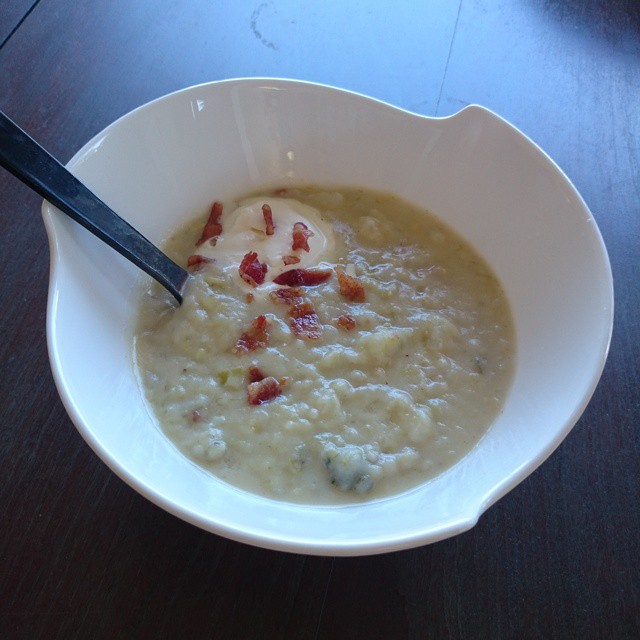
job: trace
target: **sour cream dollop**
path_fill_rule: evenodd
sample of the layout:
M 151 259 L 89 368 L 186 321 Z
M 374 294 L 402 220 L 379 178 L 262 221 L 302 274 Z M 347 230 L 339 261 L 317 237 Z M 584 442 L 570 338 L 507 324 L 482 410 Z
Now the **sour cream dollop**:
M 199 254 L 212 259 L 225 270 L 233 270 L 235 279 L 242 288 L 254 289 L 240 278 L 238 267 L 244 256 L 251 251 L 257 252 L 260 263 L 267 263 L 268 269 L 264 283 L 258 289 L 275 287 L 272 281 L 282 272 L 295 268 L 305 269 L 316 266 L 326 258 L 334 247 L 334 233 L 332 225 L 324 221 L 319 211 L 294 199 L 262 196 L 241 200 L 236 209 L 230 212 L 223 211 L 221 222 L 223 229 L 214 247 L 207 242 L 197 249 Z M 293 227 L 296 222 L 303 222 L 313 234 L 308 240 L 309 252 L 302 249 L 292 250 L 293 236 Z M 273 235 L 267 235 L 265 222 L 262 210 L 264 203 L 271 207 L 275 230 Z M 286 266 L 283 261 L 284 256 L 296 256 L 300 261 Z

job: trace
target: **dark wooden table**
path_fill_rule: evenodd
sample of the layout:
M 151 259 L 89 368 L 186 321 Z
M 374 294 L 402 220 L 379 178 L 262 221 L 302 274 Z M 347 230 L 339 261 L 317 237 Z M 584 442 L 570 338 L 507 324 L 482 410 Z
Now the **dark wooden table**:
M 58 398 L 49 369 L 45 336 L 48 248 L 37 197 L 5 172 L 0 172 L 0 638 L 540 638 L 640 638 L 640 3 L 635 0 L 486 0 L 271 2 L 185 0 L 0 0 L 0 107 L 64 160 L 109 122 L 142 103 L 187 85 L 230 77 L 277 76 L 318 81 L 361 92 L 426 115 L 447 115 L 474 101 L 497 111 L 539 143 L 569 175 L 594 213 L 608 247 L 616 285 L 616 322 L 609 361 L 590 405 L 566 441 L 541 468 L 485 514 L 474 529 L 456 538 L 414 550 L 367 558 L 318 558 L 267 551 L 232 542 L 199 530 L 153 506 L 113 475 L 76 433 Z

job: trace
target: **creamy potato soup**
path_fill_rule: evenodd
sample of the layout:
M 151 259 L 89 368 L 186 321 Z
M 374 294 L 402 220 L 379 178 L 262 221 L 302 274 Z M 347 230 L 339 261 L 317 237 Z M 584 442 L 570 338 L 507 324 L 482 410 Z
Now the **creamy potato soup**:
M 296 188 L 256 195 L 234 202 L 218 202 L 170 239 L 164 250 L 193 273 L 182 305 L 177 307 L 168 293 L 154 283 L 144 295 L 135 342 L 136 363 L 147 398 L 162 429 L 186 456 L 223 480 L 246 490 L 280 500 L 320 504 L 343 503 L 374 499 L 407 490 L 450 468 L 476 444 L 500 411 L 511 380 L 514 354 L 514 333 L 508 304 L 500 285 L 484 260 L 465 242 L 433 216 L 392 195 L 357 189 Z

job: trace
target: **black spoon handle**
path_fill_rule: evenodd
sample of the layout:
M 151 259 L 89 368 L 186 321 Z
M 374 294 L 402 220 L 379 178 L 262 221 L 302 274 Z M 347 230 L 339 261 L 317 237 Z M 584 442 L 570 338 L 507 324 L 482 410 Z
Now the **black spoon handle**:
M 154 245 L 114 212 L 24 131 L 0 111 L 0 165 L 9 171 L 24 183 L 109 245 L 168 289 L 178 302 L 182 303 L 182 291 L 188 277 L 188 272 L 172 261 Z

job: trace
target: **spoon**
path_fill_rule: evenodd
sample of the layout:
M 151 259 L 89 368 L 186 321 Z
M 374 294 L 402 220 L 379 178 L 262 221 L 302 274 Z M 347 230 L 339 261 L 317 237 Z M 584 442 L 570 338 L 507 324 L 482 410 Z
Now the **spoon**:
M 172 261 L 160 250 L 112 210 L 76 178 L 58 161 L 0 110 L 0 165 L 28 186 L 159 282 L 181 303 L 184 289 L 189 275 L 187 271 Z

